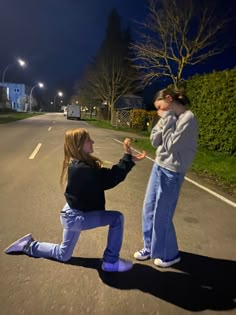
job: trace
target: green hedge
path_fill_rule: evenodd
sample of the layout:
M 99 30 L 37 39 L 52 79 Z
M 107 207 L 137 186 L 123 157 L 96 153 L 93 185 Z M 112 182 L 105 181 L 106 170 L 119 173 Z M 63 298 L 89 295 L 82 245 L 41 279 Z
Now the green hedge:
M 189 98 L 191 102 L 191 109 L 195 114 L 198 120 L 199 126 L 199 145 L 209 150 L 229 153 L 234 155 L 236 152 L 236 67 L 235 69 L 220 71 L 202 75 L 196 75 L 189 80 L 185 82 L 185 87 Z M 150 130 L 154 126 L 158 119 L 156 111 L 148 111 L 141 109 L 136 109 L 131 112 L 132 128 L 142 130 Z
M 147 111 L 142 109 L 134 109 L 136 110 L 132 110 L 131 114 L 132 128 L 142 130 L 147 130 Z
M 187 94 L 191 101 L 191 109 L 195 114 L 198 120 L 199 126 L 199 144 L 204 147 L 210 150 L 222 152 L 228 152 L 232 154 L 236 153 L 236 73 L 236 69 L 226 70 L 205 75 L 196 75 L 186 82 Z
M 148 130 L 150 131 L 154 125 L 155 125 L 158 119 L 157 113 L 155 110 L 149 111 L 147 111 L 143 109 L 133 109 L 131 113 L 132 128 L 144 131 L 144 130 Z

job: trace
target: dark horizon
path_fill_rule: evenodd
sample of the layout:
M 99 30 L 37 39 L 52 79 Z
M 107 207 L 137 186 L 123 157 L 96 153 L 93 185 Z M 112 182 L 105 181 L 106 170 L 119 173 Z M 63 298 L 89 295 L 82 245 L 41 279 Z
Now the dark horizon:
M 104 38 L 108 16 L 113 8 L 117 9 L 121 19 L 123 28 L 130 26 L 134 38 L 135 35 L 135 25 L 134 20 L 141 21 L 145 16 L 145 0 L 136 0 L 135 5 L 132 0 L 101 0 L 99 4 L 94 0 L 87 0 L 83 5 L 74 0 L 63 0 L 59 3 L 55 0 L 47 1 L 43 0 L 38 4 L 29 0 L 24 0 L 24 6 L 17 0 L 10 0 L 0 4 L 0 34 L 2 41 L 2 45 L 0 53 L 0 71 L 1 75 L 8 64 L 14 63 L 17 57 L 24 58 L 28 64 L 27 68 L 23 70 L 14 65 L 6 74 L 5 81 L 12 82 L 13 78 L 18 81 L 32 86 L 40 81 L 44 82 L 46 87 L 44 91 L 35 91 L 36 94 L 47 94 L 50 100 L 58 90 L 63 90 L 68 98 L 72 92 L 75 82 L 80 78 L 83 72 L 96 54 Z M 195 74 L 207 73 L 235 67 L 236 47 L 231 47 L 220 55 L 209 58 L 204 63 L 189 70 L 186 76 L 190 77 Z M 227 31 L 226 36 L 228 40 L 234 40 L 235 36 L 232 28 Z M 236 2 L 228 1 L 228 8 L 230 4 L 233 13 Z M 218 0 L 219 4 L 223 7 L 223 0 Z

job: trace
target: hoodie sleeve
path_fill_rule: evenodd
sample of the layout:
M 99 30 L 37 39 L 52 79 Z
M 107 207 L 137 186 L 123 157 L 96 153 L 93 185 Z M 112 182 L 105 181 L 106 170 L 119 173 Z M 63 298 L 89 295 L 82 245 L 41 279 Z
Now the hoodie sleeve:
M 128 154 L 124 154 L 124 155 L 117 164 L 112 166 L 112 168 L 104 168 L 104 167 L 98 170 L 98 175 L 100 180 L 99 180 L 103 190 L 107 190 L 113 188 L 125 179 L 127 175 L 135 164 L 132 160 L 132 155 Z
M 153 128 L 150 135 L 150 140 L 153 147 L 156 148 L 163 143 L 163 134 L 164 128 L 172 129 L 172 131 L 175 126 L 176 118 L 173 112 L 169 111 L 167 111 L 165 115 L 159 119 L 157 123 Z
M 168 116 L 166 122 L 163 127 L 162 134 L 162 144 L 167 152 L 171 153 L 177 150 L 176 149 L 180 150 L 186 146 L 191 147 L 191 143 L 195 143 L 197 138 L 198 130 L 197 121 L 193 114 L 189 111 L 182 117 L 177 120 L 175 116 Z

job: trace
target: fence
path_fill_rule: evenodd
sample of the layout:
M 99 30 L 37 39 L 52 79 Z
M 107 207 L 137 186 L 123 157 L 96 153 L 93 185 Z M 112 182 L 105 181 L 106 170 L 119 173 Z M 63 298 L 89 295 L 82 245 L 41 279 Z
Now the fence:
M 120 111 L 115 111 L 113 117 L 112 125 L 116 127 L 130 128 L 132 127 L 131 124 L 132 124 L 131 119 L 131 111 L 127 110 L 118 110 Z

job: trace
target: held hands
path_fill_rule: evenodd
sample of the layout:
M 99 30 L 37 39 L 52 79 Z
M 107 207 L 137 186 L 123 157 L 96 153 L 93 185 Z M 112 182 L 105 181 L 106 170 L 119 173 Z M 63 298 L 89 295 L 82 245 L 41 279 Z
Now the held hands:
M 146 154 L 145 150 L 144 152 L 143 150 L 142 152 L 137 154 L 133 154 L 131 147 L 130 148 L 131 143 L 131 139 L 127 138 L 126 138 L 123 143 L 125 153 L 132 155 L 132 158 L 133 162 L 136 162 L 141 160 L 145 158 Z
M 131 143 L 131 139 L 127 138 L 126 138 L 123 143 L 123 145 L 125 153 L 133 155 L 132 154 L 132 149 L 130 147 Z
M 158 109 L 157 112 L 158 116 L 161 117 L 165 116 L 167 111 L 167 110 Z

